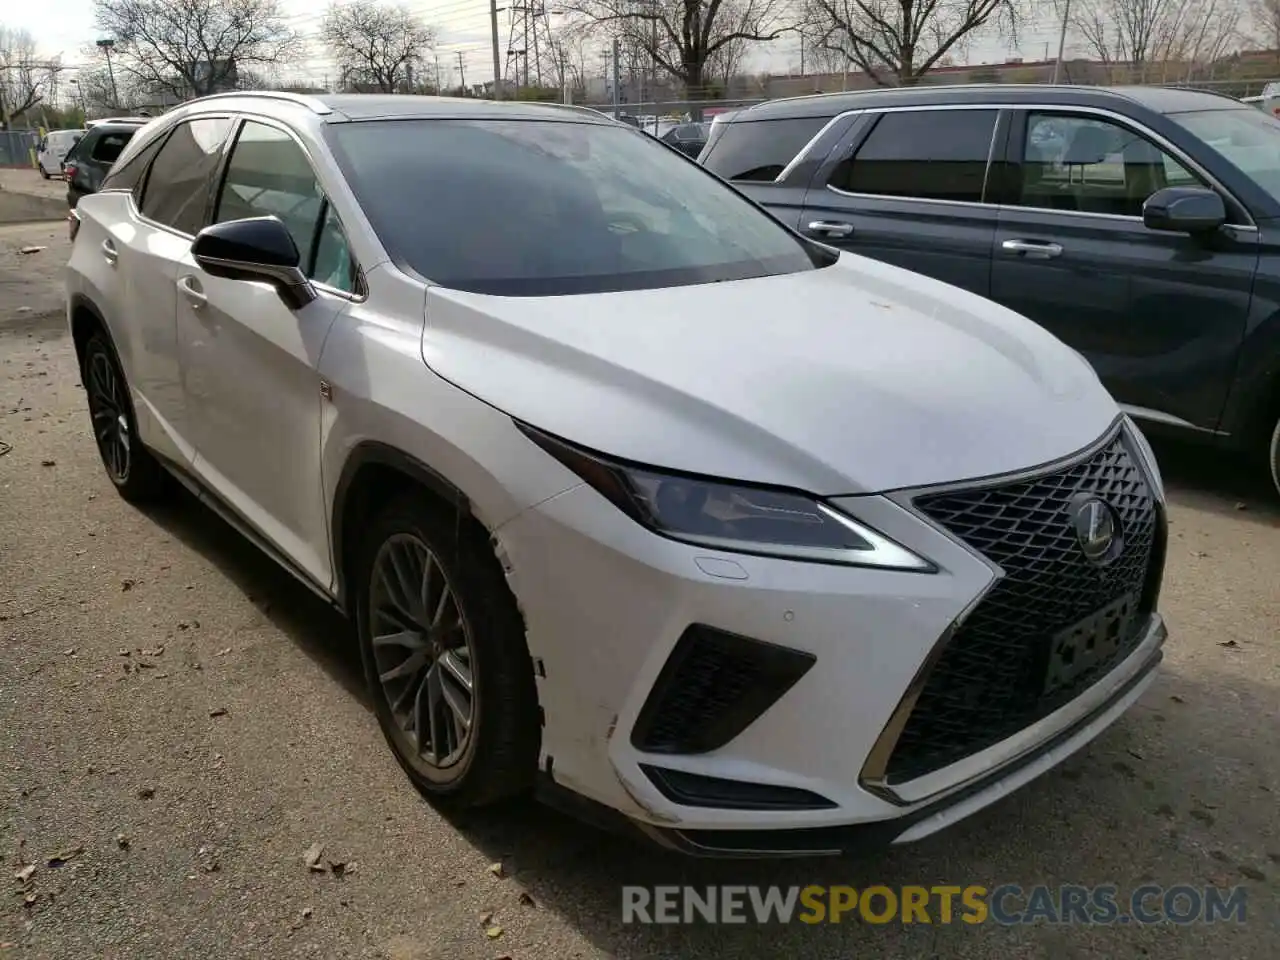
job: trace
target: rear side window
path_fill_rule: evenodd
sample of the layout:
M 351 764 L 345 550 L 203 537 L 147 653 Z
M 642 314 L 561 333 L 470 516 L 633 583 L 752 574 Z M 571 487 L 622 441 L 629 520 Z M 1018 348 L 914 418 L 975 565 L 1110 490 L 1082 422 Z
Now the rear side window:
M 828 185 L 850 193 L 981 203 L 997 114 L 996 110 L 924 110 L 884 113 L 851 159 L 845 160 L 833 172 Z
M 230 118 L 197 118 L 178 125 L 164 143 L 151 166 L 141 201 L 141 213 L 148 218 L 186 234 L 194 235 L 202 226 L 209 190 L 218 164 L 220 151 L 232 124 Z
M 830 117 L 805 117 L 789 119 L 729 122 L 722 125 L 724 129 L 714 140 L 710 150 L 702 161 L 703 165 L 725 179 L 741 181 L 774 181 L 790 162 L 829 121 Z

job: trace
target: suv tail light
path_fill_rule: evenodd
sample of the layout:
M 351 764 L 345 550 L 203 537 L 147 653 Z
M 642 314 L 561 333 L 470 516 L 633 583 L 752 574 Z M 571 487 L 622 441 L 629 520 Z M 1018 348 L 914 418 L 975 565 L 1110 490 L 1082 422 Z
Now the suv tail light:
M 80 227 L 80 218 L 74 209 L 69 211 L 67 219 L 69 235 L 69 238 L 73 243 Z
M 76 165 L 73 163 L 66 163 L 63 167 L 63 175 L 65 180 L 70 181 L 72 180 L 76 172 Z

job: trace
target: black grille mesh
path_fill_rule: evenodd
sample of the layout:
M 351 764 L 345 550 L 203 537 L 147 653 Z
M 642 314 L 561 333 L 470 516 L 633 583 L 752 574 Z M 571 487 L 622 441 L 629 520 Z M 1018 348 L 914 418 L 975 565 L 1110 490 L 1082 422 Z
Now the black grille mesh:
M 720 748 L 733 739 L 777 701 L 811 668 L 816 659 L 810 654 L 695 624 L 688 628 L 677 643 L 642 708 L 632 735 L 632 744 L 642 751 L 657 753 L 701 753 Z
M 1072 699 L 1107 672 L 1136 646 L 1150 606 L 1148 583 L 1162 518 L 1144 474 L 1121 435 L 1081 462 L 1049 475 L 994 487 L 920 496 L 914 502 L 920 511 L 999 566 L 1005 573 L 953 634 L 933 668 L 891 756 L 886 773 L 888 780 L 898 782 L 928 773 L 999 742 Z M 1052 693 L 1044 693 L 1054 636 L 1127 595 L 1133 600 L 1115 649 Z M 1104 566 L 1088 561 L 1079 544 L 1070 518 L 1081 495 L 1094 495 L 1111 505 L 1120 520 L 1121 552 Z

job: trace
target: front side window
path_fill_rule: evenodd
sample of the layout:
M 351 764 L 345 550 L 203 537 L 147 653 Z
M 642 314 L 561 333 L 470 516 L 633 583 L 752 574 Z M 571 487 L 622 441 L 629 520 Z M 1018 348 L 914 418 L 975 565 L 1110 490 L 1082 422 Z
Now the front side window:
M 1247 176 L 1276 200 L 1280 202 L 1280 121 L 1264 112 L 1246 108 L 1187 112 L 1170 115 L 1172 120 L 1203 141 L 1212 149 Z
M 285 225 L 299 252 L 303 269 L 311 278 L 339 290 L 353 292 L 355 285 L 355 273 L 345 235 L 335 213 L 327 202 L 307 155 L 291 136 L 279 128 L 249 120 L 244 123 L 232 149 L 216 205 L 213 223 L 274 215 Z
M 222 146 L 231 128 L 230 118 L 199 118 L 180 123 L 167 138 L 157 154 L 146 179 L 141 202 L 141 211 L 146 218 L 193 236 L 202 226 L 210 187 L 216 170 Z
M 325 128 L 340 166 L 379 237 L 399 264 L 436 283 L 465 291 L 514 296 L 544 296 L 677 286 L 797 272 L 832 263 L 830 252 L 804 241 L 717 180 L 649 137 L 618 125 L 566 121 L 408 120 L 332 124 Z
M 703 162 L 706 167 L 727 180 L 755 182 L 773 182 L 799 153 L 826 125 L 831 118 L 824 116 L 786 119 L 730 122 L 723 123 L 711 149 Z
M 844 192 L 868 195 L 981 203 L 998 111 L 984 109 L 966 110 L 926 110 L 883 113 L 854 155 L 837 166 L 829 180 L 829 185 Z
M 1163 187 L 1202 185 L 1200 180 L 1179 161 L 1136 132 L 1113 121 L 1091 115 L 1052 113 L 1033 113 L 1028 116 L 1018 205 L 1064 211 L 1141 218 L 1144 200 Z

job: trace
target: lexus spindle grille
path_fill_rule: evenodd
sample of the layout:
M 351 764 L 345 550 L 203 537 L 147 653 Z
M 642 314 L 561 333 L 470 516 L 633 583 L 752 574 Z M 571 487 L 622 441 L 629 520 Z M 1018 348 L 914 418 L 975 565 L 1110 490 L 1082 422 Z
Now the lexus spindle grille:
M 1000 567 L 1003 574 L 948 640 L 938 656 L 891 755 L 884 775 L 889 782 L 900 782 L 932 772 L 1001 741 L 1071 701 L 1135 649 L 1155 603 L 1163 561 L 1165 517 L 1123 431 L 1115 437 L 1083 460 L 1049 474 L 1002 485 L 918 496 L 917 509 Z M 1110 507 L 1119 541 L 1116 553 L 1100 562 L 1089 558 L 1082 547 L 1074 517 L 1082 501 L 1096 498 Z

